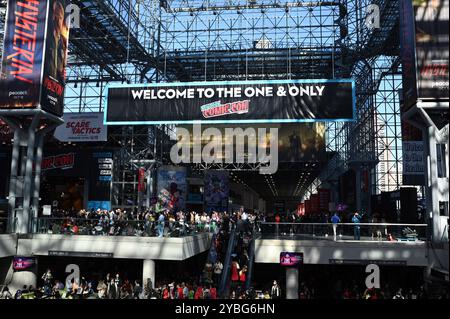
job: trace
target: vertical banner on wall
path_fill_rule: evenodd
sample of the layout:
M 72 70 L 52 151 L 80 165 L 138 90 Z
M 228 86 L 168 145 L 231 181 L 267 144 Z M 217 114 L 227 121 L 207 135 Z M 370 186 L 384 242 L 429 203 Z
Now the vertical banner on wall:
M 110 204 L 111 198 L 111 184 L 113 172 L 113 151 L 106 151 L 104 152 L 93 152 L 92 157 L 90 161 L 89 188 L 89 205 L 96 206 L 101 209 L 106 209 L 112 205 Z
M 319 194 L 312 194 L 310 198 L 311 202 L 311 212 L 314 214 L 316 214 L 320 212 L 320 205 L 319 198 Z
M 205 174 L 204 186 L 204 191 L 205 205 L 208 212 L 213 210 L 220 211 L 226 211 L 228 207 L 229 191 L 229 179 L 228 172 L 225 171 L 209 170 Z
M 405 112 L 419 100 L 448 100 L 449 96 L 449 6 L 449 0 L 400 0 L 400 38 L 403 80 L 403 92 L 404 100 L 402 112 Z
M 410 107 L 416 103 L 417 99 L 416 63 L 415 56 L 415 33 L 414 10 L 411 0 L 399 0 L 400 24 L 400 56 L 402 60 L 402 75 L 403 91 L 402 91 L 404 100 L 402 112 L 406 112 Z
M 328 189 L 320 189 L 318 190 L 319 200 L 319 206 L 320 212 L 328 212 L 329 210 L 330 194 L 330 190 Z
M 141 192 L 145 191 L 145 169 L 143 168 L 139 168 L 138 171 L 138 191 Z
M 416 54 L 418 98 L 436 100 L 449 98 L 449 0 L 414 0 L 415 26 Z
M 309 200 L 305 200 L 305 213 L 306 215 L 311 214 L 311 200 L 307 199 Z
M 187 191 L 186 170 L 184 167 L 168 166 L 163 166 L 158 169 L 157 182 L 158 202 L 157 204 L 160 208 L 167 209 L 173 212 L 185 208 L 185 204 Z
M 67 59 L 69 28 L 66 22 L 65 9 L 70 0 L 52 0 L 42 1 L 20 0 L 8 0 L 8 4 L 6 17 L 0 80 L 0 108 L 14 109 L 19 108 L 41 108 L 60 116 L 62 115 L 65 78 L 65 70 Z

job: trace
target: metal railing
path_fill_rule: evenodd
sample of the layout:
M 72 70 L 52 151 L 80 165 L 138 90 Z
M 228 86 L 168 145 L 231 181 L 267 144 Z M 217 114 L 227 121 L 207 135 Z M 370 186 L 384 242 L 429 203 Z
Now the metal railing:
M 92 219 L 65 217 L 61 218 L 45 217 L 34 219 L 36 233 L 45 234 L 87 235 L 100 236 L 127 236 L 150 237 L 158 237 L 160 233 L 158 228 L 162 226 L 158 221 L 142 220 L 118 220 L 112 221 L 105 219 Z M 194 223 L 194 224 L 176 221 L 165 221 L 162 230 L 163 237 L 184 237 L 206 232 L 214 232 L 218 229 L 216 223 Z
M 363 240 L 386 241 L 426 241 L 428 233 L 427 234 L 428 224 L 406 224 L 384 223 L 361 223 L 357 224 L 351 223 L 338 223 L 334 227 L 332 223 L 312 223 L 258 222 L 259 238 L 288 238 L 316 240 L 334 240 L 338 241 L 347 240 Z

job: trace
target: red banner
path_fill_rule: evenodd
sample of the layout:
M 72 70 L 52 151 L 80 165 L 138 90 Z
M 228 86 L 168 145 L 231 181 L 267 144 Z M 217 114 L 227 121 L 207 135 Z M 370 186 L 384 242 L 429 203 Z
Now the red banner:
M 311 200 L 305 200 L 304 205 L 305 203 L 305 214 L 311 214 Z
M 312 194 L 310 198 L 311 202 L 311 213 L 316 214 L 320 212 L 320 208 L 319 195 L 317 194 Z
M 138 173 L 138 191 L 141 192 L 145 190 L 145 169 L 143 168 L 139 168 Z
M 330 197 L 331 194 L 329 189 L 320 189 L 318 190 L 319 196 L 319 204 L 320 212 L 327 212 L 329 211 L 329 207 Z

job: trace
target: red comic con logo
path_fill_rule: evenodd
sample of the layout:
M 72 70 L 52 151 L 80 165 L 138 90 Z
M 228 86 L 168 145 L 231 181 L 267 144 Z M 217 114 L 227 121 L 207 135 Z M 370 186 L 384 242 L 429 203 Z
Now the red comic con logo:
M 248 113 L 249 109 L 249 100 L 243 100 L 245 101 L 240 101 L 223 104 L 219 101 L 208 104 L 201 107 L 203 117 L 208 118 L 222 116 L 230 114 L 241 114 Z

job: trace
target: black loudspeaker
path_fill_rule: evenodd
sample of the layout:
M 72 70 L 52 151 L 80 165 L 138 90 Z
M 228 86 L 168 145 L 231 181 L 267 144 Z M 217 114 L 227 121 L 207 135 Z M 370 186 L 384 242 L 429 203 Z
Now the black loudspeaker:
M 412 187 L 402 187 L 400 190 L 400 198 L 401 204 L 400 219 L 401 223 L 412 223 L 410 224 L 418 223 L 418 216 L 417 211 L 418 209 L 417 192 L 416 188 Z
M 387 223 L 398 223 L 397 216 L 396 203 L 394 198 L 393 200 L 392 196 L 393 192 L 382 192 L 381 195 L 381 201 L 380 205 L 381 217 L 384 218 Z

